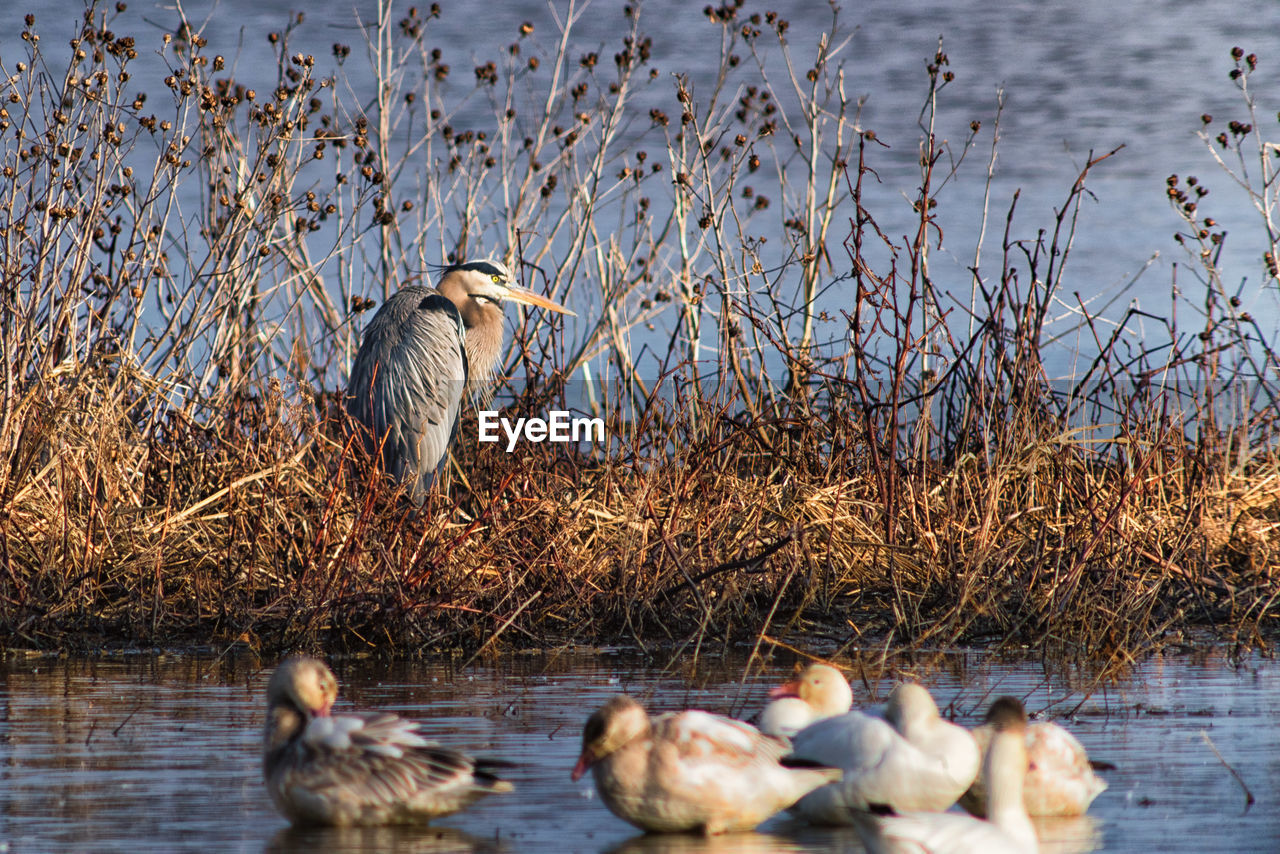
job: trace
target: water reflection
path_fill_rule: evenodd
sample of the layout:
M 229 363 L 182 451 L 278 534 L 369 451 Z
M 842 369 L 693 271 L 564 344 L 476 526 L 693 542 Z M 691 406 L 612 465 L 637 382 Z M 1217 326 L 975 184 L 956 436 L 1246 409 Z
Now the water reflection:
M 1039 840 L 1041 854 L 1084 854 L 1101 848 L 1103 840 L 1101 830 L 1097 819 L 1090 815 L 1071 817 L 1031 817 Z
M 376 827 L 372 828 L 287 828 L 277 833 L 263 850 L 263 854 L 314 854 L 319 851 L 334 854 L 359 854 L 363 852 L 384 852 L 388 854 L 481 854 L 511 850 L 505 846 L 488 840 L 482 840 L 460 831 L 441 827 Z
M 608 849 L 608 854 L 703 854 L 735 852 L 753 852 L 757 854 L 774 854 L 778 852 L 803 852 L 813 850 L 799 841 L 780 836 L 755 832 L 725 834 L 709 838 L 695 834 L 641 834 L 615 847 Z
M 582 852 L 670 850 L 859 851 L 854 833 L 807 827 L 783 815 L 764 824 L 757 832 L 721 839 L 640 836 L 601 804 L 590 781 L 570 782 L 585 717 L 611 694 L 627 690 L 655 710 L 691 707 L 746 716 L 763 706 L 768 689 L 792 673 L 783 663 L 745 676 L 742 659 L 688 660 L 667 670 L 663 661 L 598 652 L 574 656 L 533 655 L 498 658 L 460 672 L 454 665 L 339 659 L 332 662 L 344 687 L 337 709 L 380 707 L 420 721 L 429 737 L 471 753 L 513 761 L 514 794 L 488 800 L 428 828 L 293 832 L 272 809 L 261 782 L 260 735 L 270 663 L 185 656 L 134 657 L 99 661 L 9 657 L 0 666 L 0 843 L 13 851 L 71 850 L 138 853 L 190 851 L 509 851 Z M 1280 743 L 1271 736 L 1280 699 L 1280 663 L 1262 659 L 1235 660 L 1216 652 L 1195 657 L 1152 658 L 1113 683 L 1099 683 L 1085 670 L 1003 661 L 973 652 L 900 663 L 932 687 L 941 704 L 971 725 L 995 693 L 1025 696 L 1029 709 L 1069 715 L 1065 723 L 1095 757 L 1118 765 L 1086 819 L 1038 822 L 1048 851 L 1280 850 L 1280 811 L 1274 807 L 1270 782 L 1280 778 Z M 859 706 L 883 696 L 890 682 L 865 662 L 866 682 L 853 678 Z M 1260 802 L 1245 812 L 1243 793 L 1224 761 L 1251 787 Z M 1211 753 L 1206 734 L 1224 758 Z

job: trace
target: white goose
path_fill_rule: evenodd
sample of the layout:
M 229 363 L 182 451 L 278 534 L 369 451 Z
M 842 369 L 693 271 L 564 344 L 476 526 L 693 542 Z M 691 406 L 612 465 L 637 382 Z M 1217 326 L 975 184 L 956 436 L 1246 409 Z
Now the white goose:
M 1029 759 L 1029 768 L 1024 782 L 1023 797 L 1028 814 L 1034 816 L 1082 816 L 1096 797 L 1107 788 L 1107 783 L 1096 774 L 1083 745 L 1063 727 L 1051 722 L 1033 722 L 1026 729 L 1026 746 Z M 981 773 L 960 801 L 961 806 L 973 815 L 981 817 L 986 814 L 986 791 L 985 774 Z M 992 737 L 992 726 L 985 724 L 972 730 L 981 750 L 985 753 Z
M 815 663 L 806 667 L 796 679 L 769 691 L 771 700 L 759 715 L 758 721 L 759 729 L 768 734 L 790 737 L 816 721 L 846 713 L 852 707 L 853 693 L 847 680 L 840 671 L 828 665 Z
M 989 803 L 990 822 L 957 813 L 926 812 L 878 815 L 863 813 L 857 816 L 856 826 L 869 854 L 1033 854 L 1039 849 L 1036 834 L 1022 801 L 1023 778 L 1028 764 L 1025 741 L 1026 717 L 1021 703 L 1013 697 L 1003 697 L 994 702 L 986 718 L 994 731 L 984 762 L 984 772 L 990 783 Z
M 818 721 L 796 734 L 793 739 L 793 757 L 842 768 L 844 779 L 808 794 L 791 811 L 818 824 L 847 825 L 853 822 L 856 813 L 878 804 L 897 811 L 944 810 L 953 805 L 975 779 L 981 762 L 977 743 L 966 729 L 941 719 L 937 706 L 926 689 L 915 683 L 903 683 L 893 689 L 882 716 L 855 711 Z
M 337 681 L 327 666 L 314 658 L 294 657 L 278 666 L 267 687 L 268 708 L 264 737 L 264 779 L 275 808 L 296 825 L 324 825 L 345 826 L 420 823 L 461 810 L 485 794 L 512 791 L 511 784 L 494 776 L 494 763 L 474 759 L 424 739 L 416 732 L 417 724 L 390 713 L 334 716 L 329 713 L 337 696 Z
M 751 830 L 813 789 L 840 778 L 840 770 L 816 767 L 786 768 L 778 762 L 788 751 L 787 740 L 764 735 L 749 724 L 699 711 L 666 714 L 650 719 L 641 705 L 626 695 L 612 697 L 590 717 L 584 728 L 582 754 L 571 775 L 576 782 L 590 768 L 602 800 L 615 815 L 644 830 L 663 832 L 699 831 L 709 836 L 729 831 Z

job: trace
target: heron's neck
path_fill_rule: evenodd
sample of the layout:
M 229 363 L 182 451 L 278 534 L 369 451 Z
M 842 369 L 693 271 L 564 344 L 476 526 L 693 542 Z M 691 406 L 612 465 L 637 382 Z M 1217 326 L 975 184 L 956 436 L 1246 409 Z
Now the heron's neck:
M 468 363 L 468 376 L 467 391 L 472 394 L 482 392 L 488 388 L 494 371 L 501 356 L 504 331 L 504 318 L 500 309 L 492 305 L 480 306 L 472 303 L 472 311 L 462 315 L 465 329 L 465 347 Z

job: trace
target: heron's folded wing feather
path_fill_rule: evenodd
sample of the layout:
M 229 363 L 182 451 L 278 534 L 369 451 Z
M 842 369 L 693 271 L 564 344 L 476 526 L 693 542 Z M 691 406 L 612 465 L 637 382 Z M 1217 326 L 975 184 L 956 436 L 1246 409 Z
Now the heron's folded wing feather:
M 455 433 L 467 378 L 464 329 L 460 314 L 452 302 L 435 291 L 414 286 L 394 293 L 370 324 L 351 370 L 352 414 L 369 428 L 374 442 L 383 442 L 384 468 L 399 480 L 416 473 L 415 498 L 429 487 Z

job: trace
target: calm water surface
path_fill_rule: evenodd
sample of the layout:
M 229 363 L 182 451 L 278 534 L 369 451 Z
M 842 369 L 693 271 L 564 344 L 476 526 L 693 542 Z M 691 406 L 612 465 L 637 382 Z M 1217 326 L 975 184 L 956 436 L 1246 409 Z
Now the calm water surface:
M 1058 332 L 1065 332 L 1079 299 L 1114 319 L 1133 301 L 1161 317 L 1169 314 L 1175 261 L 1186 265 L 1186 256 L 1171 238 L 1182 225 L 1166 200 L 1166 176 L 1194 174 L 1213 189 L 1200 208 L 1229 231 L 1221 260 L 1227 289 L 1241 288 L 1241 310 L 1252 312 L 1270 337 L 1280 328 L 1280 290 L 1264 281 L 1262 220 L 1195 135 L 1203 113 L 1214 115 L 1214 135 L 1231 119 L 1250 120 L 1230 79 L 1230 49 L 1237 44 L 1261 57 L 1251 84 L 1258 95 L 1260 128 L 1273 141 L 1280 69 L 1276 38 L 1280 8 L 1273 0 L 1160 0 L 1129 4 L 1095 0 L 950 0 L 864 0 L 841 4 L 839 31 L 850 38 L 842 55 L 850 98 L 866 97 L 860 120 L 887 147 L 875 155 L 876 180 L 867 182 L 864 201 L 889 239 L 899 242 L 914 231 L 920 110 L 928 88 L 924 70 L 942 38 L 956 79 L 943 90 L 936 133 L 959 159 L 971 121 L 982 121 L 983 131 L 959 176 L 938 191 L 942 244 L 931 259 L 935 281 L 965 305 L 980 227 L 998 89 L 1006 95 L 981 267 L 989 278 L 997 269 L 1005 212 L 1020 191 L 1014 238 L 1029 239 L 1052 223 L 1090 153 L 1126 148 L 1093 172 L 1060 297 Z M 373 97 L 358 22 L 376 21 L 377 0 L 298 4 L 292 0 L 220 0 L 182 6 L 210 40 L 211 49 L 234 58 L 237 80 L 267 90 L 277 74 L 264 34 L 281 30 L 293 11 L 306 9 L 306 20 L 292 35 L 290 46 L 316 54 L 325 74 L 332 70 L 329 45 L 339 41 L 356 47 L 347 69 L 362 101 Z M 461 0 L 442 0 L 442 15 L 427 26 L 427 45 L 439 48 L 458 73 L 438 87 L 452 98 L 471 90 L 471 68 L 499 56 L 526 20 L 536 25 L 529 51 L 549 51 L 569 8 L 569 0 L 508 0 L 479 7 Z M 719 58 L 719 32 L 703 16 L 704 2 L 649 0 L 640 4 L 642 29 L 653 38 L 653 64 L 660 81 L 637 91 L 633 109 L 643 116 L 651 105 L 672 110 L 675 73 L 688 76 L 696 93 L 711 91 Z M 579 3 L 568 51 L 573 58 L 595 50 L 611 56 L 623 34 L 622 3 Z M 746 13 L 778 8 L 791 23 L 787 41 L 800 68 L 812 60 L 820 35 L 832 29 L 831 5 L 821 2 L 773 4 L 751 0 Z M 144 77 L 159 33 L 175 28 L 175 5 L 169 0 L 133 0 L 114 28 L 140 38 L 137 79 L 160 79 L 167 71 Z M 65 46 L 84 10 L 84 0 L 46 0 L 33 8 L 46 49 Z M 25 54 L 20 18 L 27 8 L 0 4 L 0 58 L 9 66 Z M 491 131 L 495 121 L 487 99 L 471 100 L 452 123 Z M 1179 277 L 1184 324 L 1203 303 L 1203 289 L 1187 272 Z M 766 268 L 788 255 L 779 222 L 761 225 L 769 238 Z M 1062 350 L 1093 349 L 1091 332 L 1064 338 Z M 825 296 L 833 313 L 853 299 L 845 288 Z M 771 74 L 782 79 L 776 44 L 766 52 Z M 415 3 L 396 0 L 391 15 L 395 21 Z M 782 85 L 783 110 L 795 109 Z M 578 311 L 592 322 L 599 309 Z
M 431 736 L 446 744 L 517 762 L 514 794 L 494 797 L 427 830 L 289 831 L 270 806 L 260 780 L 259 736 L 267 671 L 253 664 L 192 656 L 137 657 L 99 661 L 9 657 L 0 673 L 0 850 L 14 852 L 323 851 L 414 852 L 485 851 L 601 852 L 606 851 L 859 851 L 850 833 L 807 828 L 782 817 L 763 824 L 760 832 L 707 841 L 689 837 L 644 837 L 606 811 L 589 784 L 569 781 L 585 717 L 605 698 L 621 689 L 638 695 L 655 711 L 693 706 L 745 716 L 761 707 L 768 689 L 790 673 L 778 666 L 744 679 L 742 661 L 707 661 L 678 671 L 628 656 L 516 656 L 459 671 L 451 665 L 334 661 L 343 688 L 338 710 L 377 706 L 419 719 Z M 1039 664 L 999 664 L 977 654 L 959 654 L 919 673 L 962 722 L 972 723 L 995 692 L 1027 695 L 1029 708 L 1073 715 L 1068 724 L 1095 756 L 1119 766 L 1088 817 L 1042 828 L 1060 851 L 1274 851 L 1280 848 L 1280 802 L 1273 785 L 1280 776 L 1280 749 L 1274 736 L 1280 690 L 1280 664 L 1253 658 L 1235 666 L 1221 657 L 1156 658 L 1105 688 L 1076 673 L 1049 672 Z M 1207 744 L 1206 736 L 1252 790 L 1258 802 L 1246 811 L 1243 789 Z

